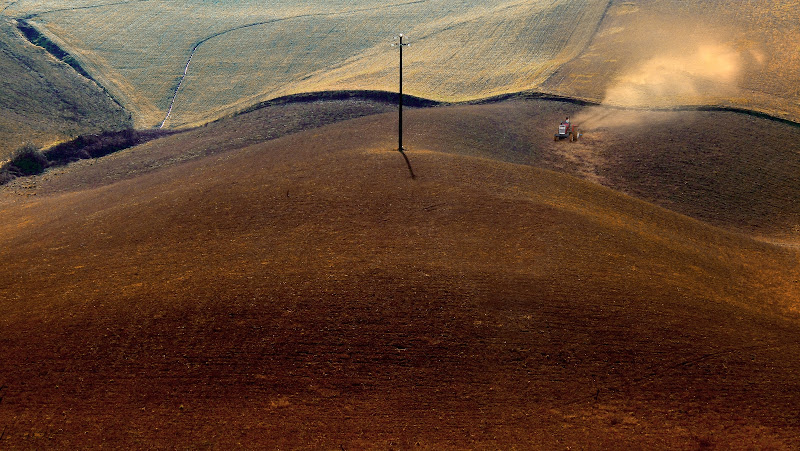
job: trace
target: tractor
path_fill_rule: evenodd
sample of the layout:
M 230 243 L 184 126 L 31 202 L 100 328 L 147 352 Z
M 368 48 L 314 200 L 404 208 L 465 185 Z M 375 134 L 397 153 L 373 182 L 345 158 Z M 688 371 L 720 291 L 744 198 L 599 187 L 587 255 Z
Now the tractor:
M 578 131 L 577 126 L 571 124 L 568 117 L 566 120 L 559 125 L 558 132 L 554 136 L 554 141 L 558 141 L 564 139 L 568 139 L 573 142 L 577 140 L 580 135 Z

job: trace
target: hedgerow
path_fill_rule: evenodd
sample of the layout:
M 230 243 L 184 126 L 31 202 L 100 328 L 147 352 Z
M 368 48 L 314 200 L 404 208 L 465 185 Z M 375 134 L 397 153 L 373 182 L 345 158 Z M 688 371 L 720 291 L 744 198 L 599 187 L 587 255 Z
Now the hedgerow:
M 44 156 L 39 148 L 32 144 L 26 143 L 12 153 L 10 160 L 0 169 L 4 174 L 4 178 L 13 177 L 34 175 L 42 172 L 48 167 L 49 163 L 46 157 Z
M 48 167 L 65 165 L 69 163 L 83 159 L 97 158 L 128 148 L 132 147 L 163 136 L 176 133 L 175 131 L 126 129 L 119 131 L 109 131 L 98 134 L 82 135 L 70 141 L 59 144 L 43 151 L 32 144 L 26 144 L 12 153 L 11 159 L 0 167 L 0 185 L 7 183 L 17 177 L 35 175 L 44 172 Z

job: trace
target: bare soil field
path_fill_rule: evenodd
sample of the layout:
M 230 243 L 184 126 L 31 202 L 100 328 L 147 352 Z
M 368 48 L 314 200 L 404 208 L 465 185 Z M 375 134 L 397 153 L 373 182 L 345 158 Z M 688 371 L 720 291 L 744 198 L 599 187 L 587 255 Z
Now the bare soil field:
M 596 184 L 618 185 L 633 193 L 660 194 L 650 183 L 679 184 L 679 173 L 693 179 L 691 152 L 709 153 L 726 142 L 719 131 L 715 143 L 701 144 L 703 123 L 744 127 L 736 148 L 724 147 L 725 159 L 747 159 L 745 152 L 774 152 L 757 160 L 791 156 L 782 138 L 796 130 L 723 113 L 696 113 L 692 120 L 664 121 L 658 133 L 614 133 L 599 126 L 576 144 L 552 141 L 552 126 L 566 113 L 580 118 L 582 107 L 573 104 L 533 101 L 409 110 L 407 139 L 414 180 L 396 149 L 394 112 L 336 122 L 338 118 L 388 110 L 381 102 L 344 101 L 273 106 L 0 188 L 0 448 L 103 447 L 272 448 L 651 448 L 790 449 L 800 447 L 799 251 L 769 244 L 734 231 L 755 220 L 745 210 L 737 220 L 735 206 L 669 191 L 656 199 L 687 210 L 711 211 L 727 231 Z M 766 186 L 749 204 L 767 205 L 788 192 Z M 662 158 L 668 138 L 684 158 Z M 728 173 L 726 190 L 736 191 L 737 172 Z M 773 130 L 767 139 L 747 129 Z M 760 169 L 782 174 L 777 162 Z
M 583 178 L 715 225 L 753 235 L 771 236 L 800 241 L 800 126 L 726 111 L 640 111 L 578 105 L 562 102 L 520 100 L 480 105 L 469 105 L 419 110 L 409 114 L 408 134 L 423 147 L 436 146 L 442 150 L 544 168 Z M 552 142 L 557 124 L 568 115 L 583 134 L 578 142 Z

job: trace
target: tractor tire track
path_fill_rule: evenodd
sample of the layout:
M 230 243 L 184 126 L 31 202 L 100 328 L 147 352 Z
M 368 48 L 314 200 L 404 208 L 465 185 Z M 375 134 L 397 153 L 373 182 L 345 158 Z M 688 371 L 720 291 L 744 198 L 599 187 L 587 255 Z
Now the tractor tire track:
M 159 128 L 163 128 L 170 117 L 175 101 L 188 73 L 191 62 L 195 54 L 200 46 L 213 39 L 235 31 L 292 20 L 314 17 L 325 17 L 340 16 L 378 10 L 382 10 L 388 8 L 396 8 L 429 2 L 426 0 L 414 0 L 390 6 L 375 7 L 351 10 L 351 11 L 324 13 L 312 13 L 278 18 L 241 25 L 212 34 L 196 42 L 192 47 L 182 75 L 174 91 L 168 107 L 167 112 Z M 136 0 L 139 1 L 150 1 L 148 0 Z

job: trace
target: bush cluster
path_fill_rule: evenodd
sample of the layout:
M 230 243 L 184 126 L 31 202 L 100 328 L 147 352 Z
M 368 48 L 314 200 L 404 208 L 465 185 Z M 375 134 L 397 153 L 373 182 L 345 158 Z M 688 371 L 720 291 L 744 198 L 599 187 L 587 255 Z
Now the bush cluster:
M 47 168 L 51 166 L 62 166 L 74 161 L 85 159 L 98 158 L 175 132 L 156 130 L 147 130 L 141 131 L 130 129 L 125 130 L 104 132 L 100 134 L 82 135 L 70 141 L 56 145 L 44 151 L 32 144 L 26 144 L 11 154 L 11 159 L 0 168 L 0 185 L 7 183 L 17 177 L 34 175 L 42 173 Z
M 43 155 L 54 165 L 62 165 L 82 159 L 98 158 L 145 142 L 170 133 L 165 131 L 155 130 L 138 131 L 131 129 L 117 131 L 111 131 L 90 135 L 82 135 L 72 140 L 55 146 L 46 150 Z
M 16 177 L 33 175 L 41 173 L 49 166 L 48 160 L 44 155 L 39 148 L 32 144 L 28 143 L 12 153 L 10 160 L 0 168 L 0 183 L 4 183 Z

